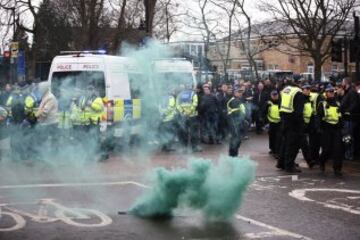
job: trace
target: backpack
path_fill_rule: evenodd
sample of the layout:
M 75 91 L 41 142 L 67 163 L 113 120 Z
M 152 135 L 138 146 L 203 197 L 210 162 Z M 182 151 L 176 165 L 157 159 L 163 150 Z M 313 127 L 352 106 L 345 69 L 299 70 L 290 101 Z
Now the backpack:
M 178 97 L 178 101 L 179 105 L 187 105 L 192 103 L 193 93 L 194 92 L 190 90 L 187 90 L 180 92 Z

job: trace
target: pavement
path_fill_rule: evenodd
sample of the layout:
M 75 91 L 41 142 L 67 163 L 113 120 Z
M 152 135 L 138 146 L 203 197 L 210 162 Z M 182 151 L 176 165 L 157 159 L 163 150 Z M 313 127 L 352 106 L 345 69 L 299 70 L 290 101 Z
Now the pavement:
M 155 167 L 177 168 L 186 166 L 188 158 L 205 158 L 215 162 L 223 155 L 227 154 L 227 145 L 203 145 L 204 152 L 193 154 L 181 152 L 166 153 L 142 151 L 134 148 L 113 154 L 106 162 L 78 164 L 74 162 L 48 164 L 33 162 L 13 162 L 6 160 L 0 161 L 0 239 L 62 239 L 219 239 L 334 239 L 360 240 L 360 162 L 345 162 L 343 178 L 335 177 L 329 169 L 325 175 L 321 175 L 319 169 L 308 169 L 300 153 L 297 160 L 304 172 L 296 175 L 290 175 L 275 168 L 275 159 L 268 155 L 267 136 L 263 135 L 251 135 L 249 140 L 243 142 L 240 149 L 241 155 L 249 157 L 257 163 L 256 179 L 247 192 L 240 209 L 230 221 L 210 222 L 198 211 L 187 209 L 177 210 L 173 218 L 153 219 L 143 219 L 124 214 L 119 216 L 118 211 L 127 211 L 150 185 L 149 178 L 151 172 Z

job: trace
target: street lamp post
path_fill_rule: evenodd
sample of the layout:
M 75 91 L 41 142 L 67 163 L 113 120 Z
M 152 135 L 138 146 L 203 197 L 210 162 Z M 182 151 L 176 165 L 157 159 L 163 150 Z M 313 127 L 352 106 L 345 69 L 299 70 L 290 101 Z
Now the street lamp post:
M 356 48 L 355 60 L 356 66 L 356 81 L 360 81 L 360 71 L 359 56 L 360 52 L 359 36 L 359 16 L 357 16 L 355 11 L 353 12 L 354 22 L 354 40 Z

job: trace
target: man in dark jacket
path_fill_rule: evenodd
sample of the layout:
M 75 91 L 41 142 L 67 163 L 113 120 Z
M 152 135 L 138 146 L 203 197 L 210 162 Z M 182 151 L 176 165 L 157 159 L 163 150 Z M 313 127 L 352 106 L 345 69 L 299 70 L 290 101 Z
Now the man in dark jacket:
M 264 109 L 269 98 L 269 94 L 268 91 L 265 91 L 264 86 L 265 85 L 261 82 L 259 82 L 256 89 L 253 100 L 255 107 L 255 111 L 254 109 L 253 115 L 256 125 L 256 132 L 257 134 L 261 134 L 263 130 L 263 126 L 264 122 L 263 115 Z
M 199 112 L 203 113 L 203 124 L 204 122 L 202 136 L 205 143 L 217 143 L 218 141 L 216 134 L 217 133 L 218 121 L 218 105 L 216 97 L 211 93 L 211 90 L 209 85 L 204 83 L 203 88 L 204 94 L 201 98 L 199 108 Z
M 359 103 L 359 97 L 356 91 L 351 84 L 351 79 L 347 77 L 342 80 L 342 85 L 345 91 L 344 95 L 341 100 L 341 111 L 343 118 L 343 127 L 342 131 L 345 147 L 345 160 L 353 160 L 354 154 L 354 145 L 355 147 L 354 138 L 354 130 L 356 127 L 356 117 L 358 109 Z
M 225 139 L 227 135 L 228 130 L 227 117 L 227 103 L 230 99 L 232 96 L 232 94 L 228 94 L 228 86 L 226 83 L 222 83 L 221 85 L 221 89 L 218 93 L 217 91 L 216 97 L 218 105 L 219 116 L 217 137 L 218 141 L 221 141 Z

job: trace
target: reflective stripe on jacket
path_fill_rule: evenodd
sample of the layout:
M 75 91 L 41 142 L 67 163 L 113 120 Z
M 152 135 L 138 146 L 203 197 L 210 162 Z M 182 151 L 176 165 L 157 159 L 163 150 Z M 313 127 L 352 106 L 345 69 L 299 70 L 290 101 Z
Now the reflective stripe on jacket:
M 289 113 L 295 112 L 294 111 L 294 101 L 295 95 L 299 92 L 301 92 L 301 89 L 297 87 L 291 86 L 287 86 L 281 93 L 281 99 L 280 112 Z
M 303 113 L 304 121 L 306 124 L 310 123 L 310 121 L 313 111 L 311 102 L 306 102 L 304 105 L 304 109 Z
M 268 101 L 269 106 L 267 116 L 269 122 L 272 123 L 279 123 L 281 120 L 279 108 L 278 104 L 274 104 L 272 101 Z
M 323 103 L 324 112 L 324 116 L 322 120 L 330 124 L 335 125 L 340 122 L 339 121 L 341 116 L 340 109 L 340 105 L 337 101 L 337 106 L 329 106 L 327 102 L 325 100 Z

